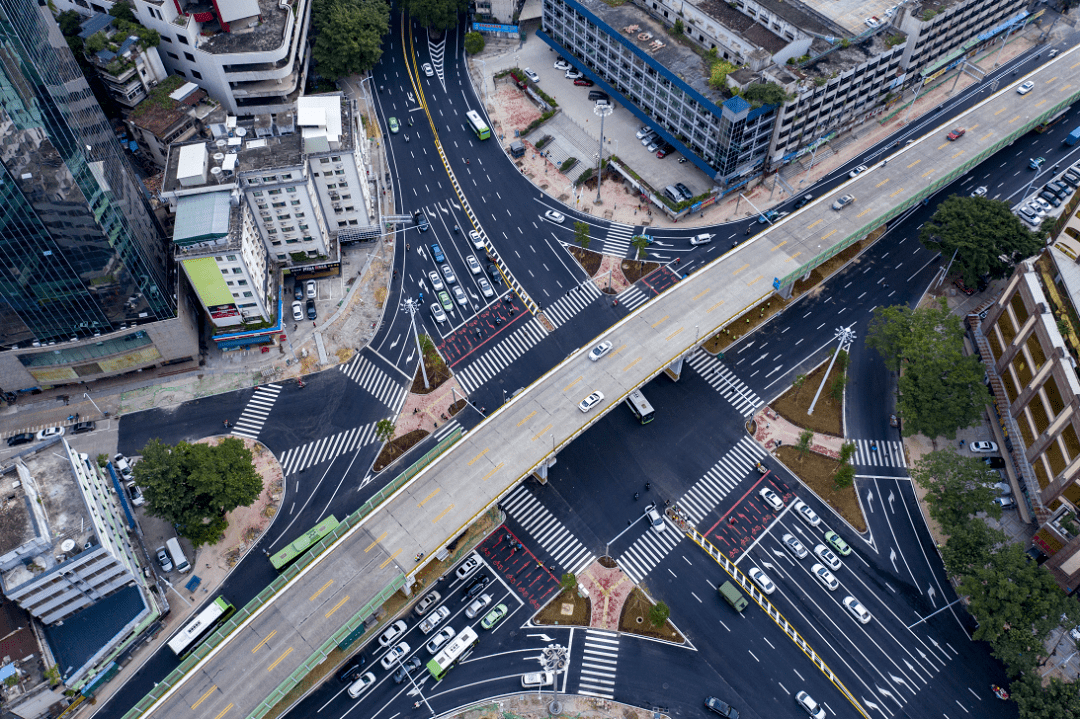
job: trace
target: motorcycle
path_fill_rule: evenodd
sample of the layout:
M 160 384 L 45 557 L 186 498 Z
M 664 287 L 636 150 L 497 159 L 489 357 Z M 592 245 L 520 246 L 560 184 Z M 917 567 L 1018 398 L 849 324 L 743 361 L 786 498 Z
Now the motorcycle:
M 1009 693 L 1003 688 L 992 683 L 991 688 L 995 695 L 1000 699 L 1006 701 L 1009 699 Z
M 758 472 L 763 475 L 768 472 L 768 468 L 759 461 L 754 465 Z

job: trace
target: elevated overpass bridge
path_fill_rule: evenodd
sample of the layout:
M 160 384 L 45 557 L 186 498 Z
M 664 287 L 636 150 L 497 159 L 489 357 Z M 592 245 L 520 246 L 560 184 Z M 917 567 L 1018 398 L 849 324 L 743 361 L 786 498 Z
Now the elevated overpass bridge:
M 789 294 L 793 283 L 821 263 L 928 197 L 1080 96 L 1080 51 L 1073 49 L 983 101 L 957 121 L 968 133 L 956 143 L 945 139 L 951 126 L 943 126 L 771 227 L 746 244 L 722 256 L 611 327 L 602 337 L 614 343 L 611 354 L 593 363 L 581 349 L 556 366 L 467 435 L 444 440 L 446 452 L 413 476 L 399 477 L 325 539 L 329 550 L 288 570 L 126 715 L 208 719 L 262 716 L 338 645 L 349 646 L 364 635 L 364 622 L 383 601 L 400 588 L 408 589 L 419 565 L 412 558 L 420 552 L 429 559 L 530 474 L 544 475 L 559 451 L 633 391 L 667 368 L 680 372 L 683 358 L 711 335 L 773 292 Z M 605 394 L 603 402 L 587 414 L 578 410 L 578 402 L 597 389 Z M 835 198 L 852 193 L 856 201 L 840 212 L 830 209 Z M 1036 83 L 1032 93 L 1018 96 L 1014 87 L 1029 79 Z

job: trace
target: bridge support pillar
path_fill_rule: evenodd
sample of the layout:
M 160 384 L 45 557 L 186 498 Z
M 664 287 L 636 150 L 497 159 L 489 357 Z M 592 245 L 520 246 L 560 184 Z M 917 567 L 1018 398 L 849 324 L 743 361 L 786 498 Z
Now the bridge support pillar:
M 687 355 L 682 355 L 675 360 L 663 370 L 672 381 L 678 381 L 681 377 L 681 372 Z
M 777 289 L 777 294 L 784 299 L 787 300 L 791 299 L 793 292 L 794 282 L 790 284 L 783 286 L 778 290 Z M 809 278 L 809 273 L 802 279 L 805 279 Z
M 556 457 L 552 456 L 534 470 L 533 475 L 541 484 L 546 484 L 548 479 L 548 469 L 556 464 Z

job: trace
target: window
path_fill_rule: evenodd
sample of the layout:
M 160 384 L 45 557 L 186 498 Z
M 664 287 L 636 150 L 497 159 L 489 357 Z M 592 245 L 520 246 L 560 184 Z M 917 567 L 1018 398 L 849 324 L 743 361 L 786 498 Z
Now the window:
M 335 170 L 334 173 L 336 175 L 343 175 L 345 174 L 344 170 Z
M 195 62 L 195 58 L 192 54 L 188 52 L 184 52 L 185 59 L 186 59 L 190 62 L 194 63 Z
M 272 202 L 272 207 L 277 208 L 281 208 L 286 207 L 286 203 L 284 202 L 274 202 L 273 204 Z
M 165 35 L 161 36 L 161 40 L 167 42 L 171 44 L 173 42 L 171 38 Z
M 227 280 L 226 283 L 229 286 L 233 286 L 234 284 L 235 283 L 231 280 Z
M 342 199 L 351 199 L 351 194 L 346 193 L 341 195 Z
M 236 255 L 227 255 L 226 258 L 227 261 L 234 262 L 238 259 Z
M 235 274 L 242 274 L 243 270 L 240 268 L 232 268 L 232 273 Z
M 263 196 L 263 191 L 255 191 L 251 194 L 255 197 L 259 197 Z
M 192 76 L 196 78 L 197 79 L 202 79 L 202 75 L 198 71 L 192 70 L 191 72 Z
M 240 286 L 247 286 L 248 284 L 247 280 L 239 280 L 237 284 Z
M 167 52 L 168 56 L 176 60 L 179 60 L 179 56 L 175 53 L 171 52 Z
M 186 37 L 182 36 L 177 36 L 177 40 L 182 44 L 188 45 L 190 43 L 189 42 Z
M 291 203 L 293 206 L 297 206 L 301 204 L 302 203 L 298 200 L 292 200 Z
M 341 157 L 339 156 L 333 156 L 332 155 L 331 160 L 335 162 L 339 162 L 341 161 Z
M 329 158 L 320 158 L 320 163 L 323 164 L 329 164 L 330 162 Z
M 279 246 L 282 244 L 280 240 L 276 240 L 272 241 L 272 246 Z
M 253 293 L 249 291 L 247 291 L 243 293 L 243 297 L 248 298 L 252 297 L 253 295 Z
M 282 191 L 281 191 L 280 187 L 279 189 L 273 189 L 268 191 L 269 196 L 270 195 L 280 195 Z
M 175 73 L 180 76 L 186 78 L 186 74 L 182 71 L 178 70 L 175 70 Z
M 300 230 L 308 230 L 309 228 L 309 226 L 305 224 L 300 224 L 299 226 Z
M 287 256 L 284 254 L 277 254 L 276 256 L 278 260 L 284 261 L 285 260 Z
M 329 190 L 336 189 L 337 187 L 338 186 L 334 183 L 330 183 L 325 186 Z
M 347 226 L 347 222 L 345 221 L 339 221 L 338 224 L 339 227 L 345 227 Z
M 294 193 L 296 192 L 296 188 L 294 187 L 287 187 L 286 190 L 286 192 L 290 193 Z

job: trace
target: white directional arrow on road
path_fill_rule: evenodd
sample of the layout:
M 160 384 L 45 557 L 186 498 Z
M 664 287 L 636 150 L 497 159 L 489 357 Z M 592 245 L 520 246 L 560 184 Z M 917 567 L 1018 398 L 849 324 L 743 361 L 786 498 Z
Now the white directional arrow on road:
M 396 347 L 400 340 L 400 333 L 394 340 L 390 346 L 390 350 Z
M 867 497 L 866 503 L 869 508 L 871 513 L 874 511 L 872 502 L 873 498 L 873 491 L 868 489 L 866 497 Z
M 864 705 L 874 710 L 878 710 L 880 709 L 879 705 L 869 700 L 862 696 L 862 701 Z
M 894 571 L 898 573 L 896 562 L 897 556 L 895 549 L 890 549 L 890 559 L 893 565 Z
M 891 489 L 890 491 L 888 500 L 890 507 L 890 512 L 895 514 L 895 510 L 893 506 L 894 498 L 895 500 L 894 493 Z
M 408 356 L 406 360 L 407 365 L 411 364 L 411 362 L 415 354 L 415 350 L 412 350 Z
M 545 634 L 527 634 L 526 637 L 536 637 L 540 639 L 545 642 L 550 642 L 554 641 L 554 639 Z
M 934 604 L 934 605 L 936 609 L 936 601 L 934 601 L 935 594 L 936 594 L 935 590 L 932 586 L 928 585 L 928 593 L 931 600 Z
M 786 559 L 794 566 L 795 562 L 784 552 L 780 550 L 774 549 L 772 551 L 775 556 Z

